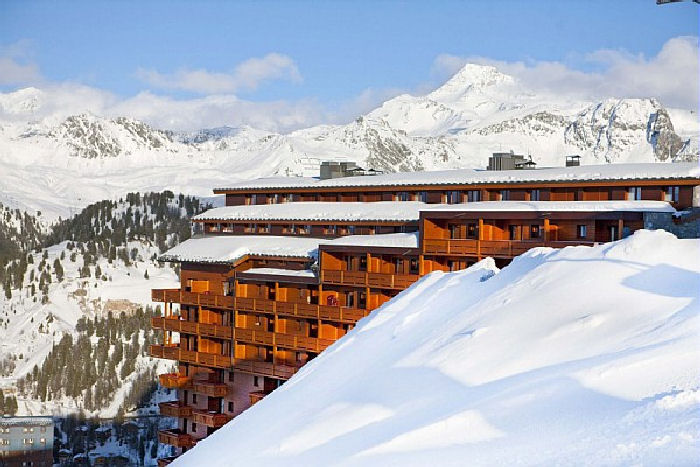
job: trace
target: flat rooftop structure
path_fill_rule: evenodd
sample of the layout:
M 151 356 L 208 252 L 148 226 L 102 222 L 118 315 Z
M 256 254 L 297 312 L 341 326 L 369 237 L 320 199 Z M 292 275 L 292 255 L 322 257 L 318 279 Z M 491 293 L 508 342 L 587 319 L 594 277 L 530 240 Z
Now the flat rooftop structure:
M 308 189 L 328 189 L 348 187 L 385 187 L 408 186 L 453 185 L 486 185 L 490 184 L 592 182 L 636 180 L 667 180 L 700 179 L 700 166 L 694 162 L 687 163 L 652 163 L 587 165 L 570 167 L 545 168 L 534 170 L 479 171 L 470 169 L 462 169 L 441 171 L 407 172 L 392 173 L 368 177 L 353 177 L 323 180 L 312 178 L 288 177 L 265 178 L 237 183 L 227 187 L 213 189 L 215 193 L 240 192 L 251 192 L 263 190 L 282 189 L 290 191 Z
M 325 221 L 352 222 L 366 221 L 371 222 L 409 222 L 418 220 L 420 211 L 426 207 L 426 203 L 415 201 L 394 202 L 390 201 L 366 202 L 301 202 L 273 204 L 231 206 L 215 208 L 193 217 L 194 222 L 213 221 L 292 221 L 304 222 L 308 221 L 321 222 Z

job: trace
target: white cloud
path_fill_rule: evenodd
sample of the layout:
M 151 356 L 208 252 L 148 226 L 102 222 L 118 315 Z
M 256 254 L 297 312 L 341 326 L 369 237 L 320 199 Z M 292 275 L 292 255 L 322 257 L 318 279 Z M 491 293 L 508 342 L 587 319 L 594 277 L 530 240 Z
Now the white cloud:
M 600 99 L 610 97 L 655 97 L 669 107 L 696 108 L 698 101 L 698 37 L 677 37 L 667 41 L 657 55 L 649 58 L 617 50 L 601 50 L 585 55 L 584 60 L 602 70 L 589 72 L 577 70 L 560 62 L 550 61 L 507 62 L 477 56 L 463 57 L 446 54 L 438 55 L 433 64 L 433 75 L 442 78 L 452 75 L 467 63 L 489 64 L 497 67 L 501 72 L 515 76 L 526 86 L 538 92 L 588 99 Z
M 30 57 L 31 53 L 31 43 L 25 39 L 8 45 L 0 46 L 0 86 L 7 86 L 37 84 L 44 81 L 37 65 L 31 61 Z
M 287 80 L 297 83 L 301 82 L 302 78 L 297 66 L 291 58 L 285 55 L 276 53 L 271 53 L 259 58 L 251 58 L 239 64 L 230 72 L 213 72 L 202 69 L 196 70 L 182 69 L 169 74 L 147 69 L 138 69 L 134 75 L 139 79 L 158 89 L 180 90 L 203 94 L 210 94 L 233 93 L 243 90 L 256 90 L 264 81 L 279 80 Z

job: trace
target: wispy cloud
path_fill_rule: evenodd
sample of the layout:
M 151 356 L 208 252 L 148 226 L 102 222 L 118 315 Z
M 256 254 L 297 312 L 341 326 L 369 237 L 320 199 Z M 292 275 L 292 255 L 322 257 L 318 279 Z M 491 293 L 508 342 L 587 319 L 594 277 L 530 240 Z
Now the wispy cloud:
M 551 61 L 501 61 L 479 56 L 461 56 L 441 54 L 434 60 L 432 72 L 439 79 L 452 75 L 468 62 L 493 65 L 502 72 L 514 76 L 531 89 L 545 93 L 588 99 L 600 99 L 608 97 L 657 97 L 663 104 L 674 107 L 695 108 L 698 101 L 698 37 L 677 37 L 667 41 L 657 55 L 648 58 L 642 55 L 635 55 L 619 50 L 601 50 L 585 55 L 584 60 L 601 71 L 586 72 L 574 69 L 561 62 Z
M 38 66 L 31 59 L 31 42 L 26 40 L 22 40 L 8 45 L 0 46 L 0 86 L 31 85 L 41 83 L 43 79 Z
M 231 72 L 215 72 L 203 69 L 194 70 L 182 69 L 172 73 L 164 73 L 151 69 L 138 69 L 135 74 L 137 78 L 157 89 L 172 90 L 181 90 L 201 94 L 211 94 L 234 93 L 244 90 L 256 90 L 263 82 L 277 80 L 286 80 L 296 83 L 302 82 L 302 77 L 294 60 L 285 55 L 277 53 L 271 53 L 262 57 L 249 59 L 239 64 Z

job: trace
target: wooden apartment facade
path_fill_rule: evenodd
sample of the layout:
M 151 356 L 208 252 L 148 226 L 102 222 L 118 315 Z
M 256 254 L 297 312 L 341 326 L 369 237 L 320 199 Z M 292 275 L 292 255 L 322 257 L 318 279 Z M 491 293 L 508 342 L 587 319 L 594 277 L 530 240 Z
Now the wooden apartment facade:
M 304 237 L 327 239 L 359 234 L 358 241 L 320 243 L 316 256 L 283 254 L 244 254 L 230 261 L 203 261 L 181 258 L 180 289 L 153 289 L 152 300 L 164 304 L 164 316 L 152 319 L 152 327 L 163 332 L 163 343 L 151 347 L 151 356 L 177 361 L 177 372 L 159 376 L 161 386 L 177 390 L 177 399 L 160 404 L 161 415 L 178 417 L 178 429 L 160 431 L 159 441 L 184 451 L 266 396 L 348 331 L 356 322 L 430 272 L 462 269 L 490 255 L 502 266 L 532 247 L 586 245 L 620 239 L 644 226 L 644 209 L 632 209 L 633 202 L 598 210 L 592 203 L 561 203 L 571 201 L 640 200 L 665 201 L 679 209 L 691 206 L 700 185 L 699 177 L 609 181 L 481 186 L 454 185 L 349 187 L 236 188 L 216 190 L 225 194 L 228 207 L 286 202 L 291 213 L 296 201 L 372 202 L 390 199 L 397 202 L 419 199 L 434 206 L 421 211 L 418 218 L 401 221 L 323 220 L 296 222 L 272 219 L 200 219 L 205 235 L 232 238 L 246 236 L 253 245 L 256 237 L 275 235 L 289 239 Z M 511 203 L 485 204 L 485 200 L 501 201 L 505 198 L 512 201 L 532 201 L 535 196 L 540 203 Z M 395 242 L 373 242 L 371 235 L 383 235 L 401 239 Z M 544 200 L 560 201 L 549 210 Z M 171 458 L 158 461 L 162 465 L 169 463 Z

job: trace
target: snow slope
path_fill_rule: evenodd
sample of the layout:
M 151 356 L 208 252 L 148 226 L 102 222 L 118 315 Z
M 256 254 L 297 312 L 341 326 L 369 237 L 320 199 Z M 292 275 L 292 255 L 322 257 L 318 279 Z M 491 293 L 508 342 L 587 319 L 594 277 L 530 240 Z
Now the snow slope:
M 628 99 L 613 96 L 601 102 L 576 101 L 539 94 L 492 67 L 468 64 L 439 88 L 423 96 L 402 95 L 385 102 L 380 107 L 345 125 L 322 125 L 281 134 L 248 127 L 215 129 L 183 134 L 150 127 L 147 123 L 122 116 L 91 115 L 88 108 L 84 113 L 64 115 L 41 89 L 29 88 L 0 95 L 0 202 L 29 210 L 40 210 L 52 218 L 66 216 L 94 201 L 118 197 L 129 191 L 156 191 L 169 190 L 202 196 L 211 194 L 211 188 L 260 177 L 317 176 L 321 160 L 349 160 L 386 172 L 485 167 L 492 152 L 513 150 L 521 155 L 529 153 L 540 166 L 562 166 L 566 155 L 580 154 L 584 164 L 619 162 L 651 162 L 698 158 L 698 113 L 681 109 L 668 110 L 654 98 Z M 688 110 L 697 103 L 688 102 Z
M 639 231 L 629 238 L 597 247 L 535 248 L 499 272 L 489 258 L 462 272 L 430 274 L 378 310 L 300 371 L 290 381 L 181 457 L 175 465 L 286 465 L 303 466 L 348 465 L 692 465 L 700 458 L 700 295 L 700 241 L 678 239 L 664 231 Z

